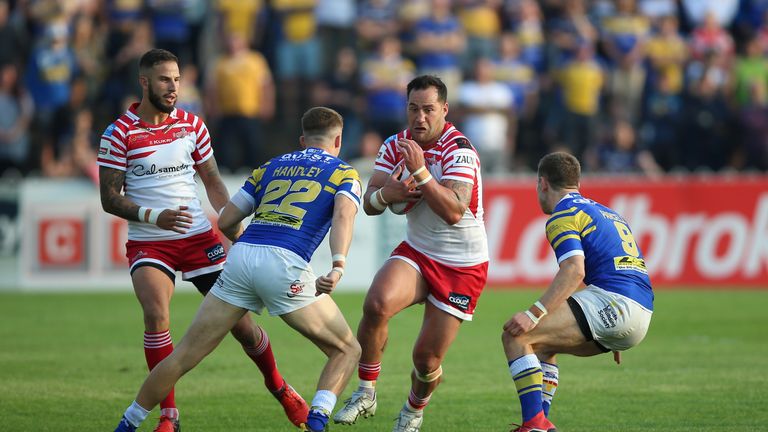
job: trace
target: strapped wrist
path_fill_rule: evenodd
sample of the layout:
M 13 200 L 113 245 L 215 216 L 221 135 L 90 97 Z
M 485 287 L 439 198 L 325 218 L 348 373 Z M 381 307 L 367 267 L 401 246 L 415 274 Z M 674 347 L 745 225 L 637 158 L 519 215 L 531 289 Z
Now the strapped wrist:
M 422 186 L 432 180 L 433 178 L 431 174 L 428 174 L 425 178 L 420 181 L 419 181 L 416 183 L 415 184 L 416 187 L 418 187 Z
M 372 207 L 379 211 L 384 211 L 386 208 L 387 204 L 386 202 L 382 202 L 379 198 L 379 196 L 381 189 L 379 189 L 372 194 L 371 195 L 369 201 Z
M 415 177 L 416 176 L 420 174 L 424 171 L 426 170 L 426 166 L 424 165 L 412 173 L 410 174 Z
M 336 272 L 338 273 L 340 278 L 344 275 L 344 268 L 342 267 L 336 266 L 332 268 L 331 272 Z
M 535 316 L 530 310 L 525 310 L 524 313 L 530 318 L 534 325 L 535 326 L 539 324 L 540 318 Z
M 548 314 L 548 310 L 547 309 L 541 302 L 541 301 L 538 300 L 532 305 L 538 308 L 542 313 L 543 314 L 538 317 L 540 319 L 544 317 L 544 316 Z
M 332 257 L 332 262 L 345 262 L 346 260 L 346 256 L 343 254 L 333 254 Z

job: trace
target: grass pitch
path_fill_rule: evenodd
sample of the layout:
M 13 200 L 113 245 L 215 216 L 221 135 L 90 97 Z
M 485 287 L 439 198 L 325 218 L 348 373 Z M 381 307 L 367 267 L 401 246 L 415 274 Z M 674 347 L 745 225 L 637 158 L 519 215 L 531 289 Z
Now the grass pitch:
M 660 291 L 656 292 L 656 309 L 649 333 L 641 345 L 624 353 L 622 366 L 614 365 L 610 354 L 586 359 L 560 356 L 560 384 L 551 413 L 559 432 L 598 431 L 768 431 L 768 311 L 768 291 Z M 0 431 L 112 431 L 147 374 L 142 349 L 142 323 L 139 305 L 132 294 L 2 294 L 0 298 Z M 444 380 L 428 405 L 422 431 L 508 431 L 510 422 L 519 421 L 520 409 L 500 343 L 501 325 L 512 313 L 532 303 L 539 291 L 490 291 L 482 295 L 474 322 L 465 323 L 444 364 Z M 263 387 L 260 373 L 229 336 L 216 351 L 182 379 L 175 389 L 185 431 L 294 431 L 277 403 Z M 408 395 L 411 348 L 421 321 L 422 307 L 416 306 L 397 316 L 390 324 L 390 338 L 379 382 L 378 414 L 351 427 L 332 425 L 331 431 L 390 431 L 396 414 Z M 311 399 L 324 358 L 318 350 L 276 318 L 261 317 L 256 320 L 268 329 L 281 372 L 305 398 Z M 172 305 L 172 336 L 178 342 L 193 316 L 201 299 L 196 293 L 176 293 Z M 363 294 L 334 295 L 354 330 L 359 322 Z M 140 431 L 151 431 L 158 415 L 155 410 Z M 337 405 L 356 387 L 356 374 Z

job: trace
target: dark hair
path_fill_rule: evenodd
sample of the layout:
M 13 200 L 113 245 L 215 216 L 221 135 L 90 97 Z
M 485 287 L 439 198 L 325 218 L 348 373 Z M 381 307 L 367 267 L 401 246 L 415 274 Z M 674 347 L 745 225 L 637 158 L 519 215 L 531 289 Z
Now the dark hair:
M 304 113 L 301 120 L 303 133 L 305 137 L 321 135 L 325 135 L 334 128 L 343 128 L 343 118 L 339 113 L 332 109 L 325 107 L 313 107 Z
M 413 90 L 424 90 L 434 86 L 437 89 L 438 95 L 438 100 L 443 103 L 447 101 L 447 88 L 443 81 L 439 77 L 432 75 L 422 75 L 411 80 L 407 86 L 407 91 L 406 95 L 408 98 Z
M 169 51 L 162 49 L 152 49 L 141 56 L 139 63 L 139 71 L 145 71 L 150 69 L 156 65 L 167 62 L 172 62 L 179 63 L 178 57 Z
M 538 168 L 538 176 L 545 178 L 554 189 L 558 190 L 568 188 L 578 188 L 581 170 L 580 163 L 576 157 L 566 152 L 555 152 L 546 155 L 539 161 Z

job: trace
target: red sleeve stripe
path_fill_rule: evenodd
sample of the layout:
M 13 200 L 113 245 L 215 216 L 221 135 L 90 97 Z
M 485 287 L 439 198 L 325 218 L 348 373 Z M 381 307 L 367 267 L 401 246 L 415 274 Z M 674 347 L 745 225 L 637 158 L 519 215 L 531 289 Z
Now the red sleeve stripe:
M 207 129 L 202 129 L 202 133 L 198 134 L 197 139 L 197 143 L 198 148 L 202 146 L 204 142 L 205 143 L 210 142 L 210 139 L 209 134 Z
M 123 142 L 118 140 L 114 137 L 105 137 L 103 138 L 107 140 L 112 144 L 111 146 L 113 149 L 118 150 L 124 154 L 127 149 L 127 148 Z
M 212 149 L 209 145 L 208 148 L 205 150 L 198 152 L 200 158 L 199 161 L 201 162 L 207 160 L 212 154 Z
M 104 166 L 118 169 L 124 171 L 125 171 L 126 167 L 126 163 L 119 162 L 99 157 L 97 160 L 97 164 L 101 166 Z
M 441 178 L 441 180 L 455 180 L 474 184 L 475 177 L 473 175 L 469 175 L 456 173 L 453 173 L 449 174 L 444 174 Z

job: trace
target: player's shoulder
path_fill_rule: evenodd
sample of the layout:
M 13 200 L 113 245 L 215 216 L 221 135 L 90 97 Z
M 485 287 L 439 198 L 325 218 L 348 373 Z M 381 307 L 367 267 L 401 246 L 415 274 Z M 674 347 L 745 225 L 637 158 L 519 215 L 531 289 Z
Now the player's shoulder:
M 475 150 L 469 139 L 460 131 L 454 126 L 450 125 L 441 137 L 439 141 L 441 144 L 443 153 L 448 153 L 456 151 L 468 151 L 475 152 Z
M 201 117 L 194 113 L 184 110 L 180 108 L 175 108 L 175 117 L 179 119 L 181 122 L 188 123 L 196 127 L 201 124 L 205 124 Z

